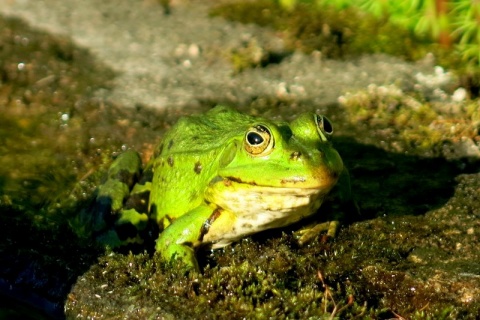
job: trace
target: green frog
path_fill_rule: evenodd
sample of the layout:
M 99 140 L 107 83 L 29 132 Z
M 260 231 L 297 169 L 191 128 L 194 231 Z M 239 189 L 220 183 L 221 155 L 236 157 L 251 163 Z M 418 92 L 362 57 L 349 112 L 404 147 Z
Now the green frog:
M 313 113 L 303 113 L 291 122 L 275 121 L 244 114 L 223 106 L 218 106 L 203 114 L 184 117 L 166 133 L 140 176 L 141 160 L 136 152 L 128 151 L 120 155 L 110 167 L 107 180 L 98 190 L 97 202 L 108 211 L 105 215 L 114 220 L 115 228 L 103 235 L 103 241 L 114 247 L 126 243 L 139 243 L 143 241 L 141 233 L 152 221 L 159 226 L 159 235 L 155 247 L 164 261 L 180 260 L 189 269 L 199 269 L 194 250 L 200 246 L 207 245 L 214 249 L 223 247 L 246 236 L 268 229 L 287 226 L 317 212 L 325 197 L 336 184 L 339 179 L 346 180 L 349 194 L 348 176 L 339 153 L 332 147 L 330 140 L 333 130 L 331 122 L 324 116 Z M 332 221 L 321 225 L 320 230 L 324 230 L 333 236 L 338 222 Z

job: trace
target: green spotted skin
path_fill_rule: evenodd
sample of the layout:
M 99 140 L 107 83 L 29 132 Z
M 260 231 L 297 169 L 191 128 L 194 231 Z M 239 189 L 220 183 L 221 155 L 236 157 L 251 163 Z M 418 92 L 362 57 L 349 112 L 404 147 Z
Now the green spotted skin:
M 115 227 L 104 238 L 105 242 L 117 245 L 124 243 L 142 243 L 139 233 L 123 231 L 124 236 L 119 236 L 119 231 L 133 226 L 137 230 L 146 230 L 149 221 L 157 225 L 160 231 L 155 247 L 164 261 L 180 260 L 187 269 L 199 270 L 194 250 L 202 245 L 220 248 L 243 237 L 266 229 L 286 226 L 318 211 L 325 196 L 345 173 L 342 160 L 329 141 L 333 128 L 327 118 L 313 113 L 300 114 L 293 122 L 274 121 L 259 117 L 250 116 L 222 106 L 217 106 L 205 114 L 183 117 L 165 135 L 155 151 L 153 159 L 147 164 L 139 183 L 133 185 L 125 183 L 132 196 L 128 197 L 124 187 L 108 195 L 113 188 L 100 186 L 99 198 L 114 197 Z M 111 168 L 130 168 L 122 171 L 132 172 L 138 167 L 137 154 L 131 150 L 121 155 L 113 164 Z M 144 205 L 142 210 L 133 209 L 133 203 Z M 115 185 L 107 179 L 106 185 Z M 144 200 L 130 201 L 140 197 Z M 119 203 L 125 205 L 119 209 Z

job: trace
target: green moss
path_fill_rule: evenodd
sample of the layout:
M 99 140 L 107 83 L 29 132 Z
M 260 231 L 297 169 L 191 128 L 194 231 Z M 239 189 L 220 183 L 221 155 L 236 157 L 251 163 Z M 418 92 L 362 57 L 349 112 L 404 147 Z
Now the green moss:
M 103 317 L 114 318 L 116 313 L 114 306 L 128 296 L 129 303 L 133 307 L 130 312 L 128 305 L 123 307 L 128 318 L 137 318 L 159 316 L 178 318 L 198 318 L 225 317 L 263 319 L 271 317 L 282 318 L 300 318 L 349 315 L 359 315 L 367 310 L 364 306 L 356 304 L 342 292 L 341 288 L 333 288 L 321 281 L 316 272 L 305 274 L 272 270 L 265 256 L 255 261 L 245 260 L 239 264 L 213 268 L 207 267 L 201 275 L 193 273 L 186 276 L 177 272 L 178 268 L 171 269 L 155 263 L 155 259 L 146 254 L 124 256 L 112 254 L 106 257 L 85 276 L 89 278 L 87 286 L 83 286 L 81 280 L 70 296 L 74 298 L 66 302 L 66 317 L 91 317 L 97 315 L 97 310 L 102 310 Z M 78 303 L 75 299 L 77 295 L 82 297 L 82 303 Z M 299 266 L 291 260 L 295 268 Z M 298 257 L 292 255 L 289 260 Z M 244 246 L 253 245 L 247 242 Z M 259 248 L 250 248 L 249 251 Z
M 473 146 L 480 143 L 480 123 L 478 119 L 478 101 L 465 101 L 461 102 L 445 101 L 426 101 L 419 92 L 407 93 L 395 86 L 382 87 L 371 85 L 368 90 L 344 95 L 340 99 L 350 117 L 352 124 L 362 123 L 367 125 L 371 128 L 389 128 L 384 133 L 388 133 L 387 140 L 397 140 L 397 147 L 420 153 L 440 151 L 445 143 L 455 144 L 468 140 Z M 399 140 L 403 143 L 402 147 L 398 145 Z
M 230 53 L 230 57 L 235 73 L 238 73 L 246 69 L 253 68 L 260 66 L 268 60 L 268 53 L 262 47 L 258 45 L 254 38 L 246 43 L 243 47 L 232 49 Z

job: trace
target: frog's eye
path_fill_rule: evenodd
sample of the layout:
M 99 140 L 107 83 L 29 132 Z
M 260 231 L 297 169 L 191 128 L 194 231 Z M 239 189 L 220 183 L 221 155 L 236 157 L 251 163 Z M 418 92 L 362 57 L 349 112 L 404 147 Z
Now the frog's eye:
M 327 141 L 329 137 L 333 134 L 333 126 L 328 118 L 324 116 L 315 114 L 315 120 L 317 127 L 318 132 L 320 136 L 323 141 Z
M 244 146 L 246 151 L 252 155 L 257 156 L 262 156 L 268 154 L 272 149 L 274 140 L 270 131 L 268 128 L 262 125 L 256 125 L 248 130 L 245 136 Z

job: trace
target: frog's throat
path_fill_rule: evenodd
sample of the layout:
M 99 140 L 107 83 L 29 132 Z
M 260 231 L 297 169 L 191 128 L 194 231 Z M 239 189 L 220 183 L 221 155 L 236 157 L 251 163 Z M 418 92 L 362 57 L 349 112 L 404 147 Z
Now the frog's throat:
M 324 190 L 320 189 L 288 187 L 284 188 L 259 186 L 231 181 L 227 184 L 220 182 L 210 185 L 206 193 L 206 200 L 219 208 L 223 211 L 222 215 L 229 215 L 227 226 L 222 222 L 218 228 L 222 232 L 216 232 L 215 222 L 211 229 L 205 236 L 204 240 L 212 243 L 213 249 L 222 247 L 243 237 L 263 230 L 286 226 L 302 219 L 316 212 L 321 205 L 324 197 L 331 188 Z

